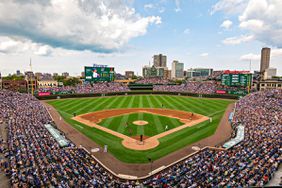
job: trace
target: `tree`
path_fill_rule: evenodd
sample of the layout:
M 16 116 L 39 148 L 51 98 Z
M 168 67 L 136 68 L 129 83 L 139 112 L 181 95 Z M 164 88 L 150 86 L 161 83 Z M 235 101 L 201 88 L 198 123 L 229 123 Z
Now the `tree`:
M 80 83 L 80 79 L 75 77 L 67 78 L 63 76 L 57 76 L 53 77 L 56 81 L 61 82 L 62 82 L 64 86 L 75 86 Z
M 24 80 L 24 76 L 23 75 L 19 76 L 15 75 L 8 75 L 10 76 L 2 77 L 3 80 Z
M 80 79 L 75 77 L 73 77 L 71 78 L 66 79 L 63 81 L 64 85 L 65 86 L 75 86 L 80 83 Z

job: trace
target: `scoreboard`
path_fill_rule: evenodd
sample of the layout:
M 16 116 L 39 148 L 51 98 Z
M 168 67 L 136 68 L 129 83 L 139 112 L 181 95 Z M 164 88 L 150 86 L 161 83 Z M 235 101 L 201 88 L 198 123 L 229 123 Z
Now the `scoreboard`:
M 246 87 L 250 85 L 251 85 L 252 79 L 252 74 L 222 74 L 221 77 L 221 83 L 222 85 L 231 86 L 237 86 Z
M 89 67 L 91 66 L 85 66 L 85 81 L 94 82 L 104 81 L 108 81 L 109 82 L 114 80 L 114 74 L 115 76 L 114 67 L 109 67 L 101 65 L 96 65 L 98 66 Z

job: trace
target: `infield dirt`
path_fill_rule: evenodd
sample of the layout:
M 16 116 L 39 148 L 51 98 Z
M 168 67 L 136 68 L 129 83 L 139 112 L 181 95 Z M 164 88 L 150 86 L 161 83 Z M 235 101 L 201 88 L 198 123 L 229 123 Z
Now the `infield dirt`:
M 210 118 L 202 115 L 184 111 L 167 109 L 161 109 L 155 108 L 157 109 L 147 108 L 132 108 L 130 109 L 119 109 L 105 110 L 84 114 L 77 116 L 73 117 L 72 119 L 91 127 L 94 127 L 98 129 L 106 132 L 123 139 L 122 143 L 124 147 L 134 150 L 147 150 L 155 148 L 159 145 L 159 139 L 173 133 L 200 123 L 208 120 Z M 133 113 L 149 113 L 178 119 L 185 124 L 183 125 L 166 131 L 154 136 L 147 138 L 142 142 L 134 138 L 125 135 L 107 128 L 97 124 L 103 120 L 103 119 L 127 114 L 131 114 Z

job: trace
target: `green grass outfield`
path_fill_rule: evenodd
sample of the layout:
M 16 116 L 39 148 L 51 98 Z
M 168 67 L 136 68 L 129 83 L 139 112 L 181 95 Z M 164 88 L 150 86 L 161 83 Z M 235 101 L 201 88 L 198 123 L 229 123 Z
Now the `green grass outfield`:
M 103 121 L 97 124 L 112 130 L 123 134 L 129 136 L 138 136 L 142 134 L 143 135 L 150 137 L 161 133 L 165 131 L 166 125 L 168 128 L 168 130 L 172 129 L 184 124 L 184 123 L 180 122 L 179 119 L 167 117 L 159 115 L 146 113 L 131 113 L 133 114 L 122 115 L 103 119 Z M 143 120 L 148 122 L 148 124 L 143 126 L 139 126 L 132 123 L 137 120 Z
M 160 158 L 170 153 L 186 146 L 211 135 L 214 133 L 227 106 L 235 101 L 230 100 L 216 99 L 200 98 L 164 95 L 134 95 L 132 96 L 117 96 L 111 97 L 89 98 L 67 99 L 62 99 L 50 101 L 48 103 L 54 106 L 65 120 L 65 121 L 100 145 L 108 145 L 108 151 L 114 155 L 118 159 L 124 162 L 131 163 L 148 163 L 147 156 L 155 160 Z M 136 151 L 125 148 L 121 143 L 121 139 L 103 131 L 88 126 L 71 119 L 74 112 L 78 115 L 86 113 L 108 109 L 131 108 L 161 108 L 162 104 L 164 104 L 165 108 L 187 111 L 204 115 L 213 118 L 212 124 L 207 121 L 194 126 L 183 129 L 160 139 L 160 145 L 156 148 L 145 151 Z M 160 124 L 161 120 L 154 116 L 152 121 L 157 125 Z M 124 115 L 121 120 L 122 123 L 128 121 L 129 115 Z M 117 128 L 118 131 L 124 127 L 124 123 Z M 111 123 L 112 120 L 109 118 L 107 123 Z

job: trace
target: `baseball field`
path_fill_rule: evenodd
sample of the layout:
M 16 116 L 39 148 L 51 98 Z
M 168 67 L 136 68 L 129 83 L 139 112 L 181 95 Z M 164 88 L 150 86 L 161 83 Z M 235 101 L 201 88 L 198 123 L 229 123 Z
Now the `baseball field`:
M 234 101 L 230 100 L 201 98 L 163 95 L 136 95 L 132 96 L 121 96 L 90 98 L 64 99 L 48 101 L 48 103 L 55 107 L 66 122 L 101 146 L 107 145 L 110 153 L 118 159 L 127 163 L 148 163 L 148 158 L 155 160 L 177 150 L 211 135 L 214 133 L 228 105 Z M 157 142 L 152 146 L 146 147 L 151 141 Z M 143 141 L 139 144 L 140 138 L 142 134 Z

